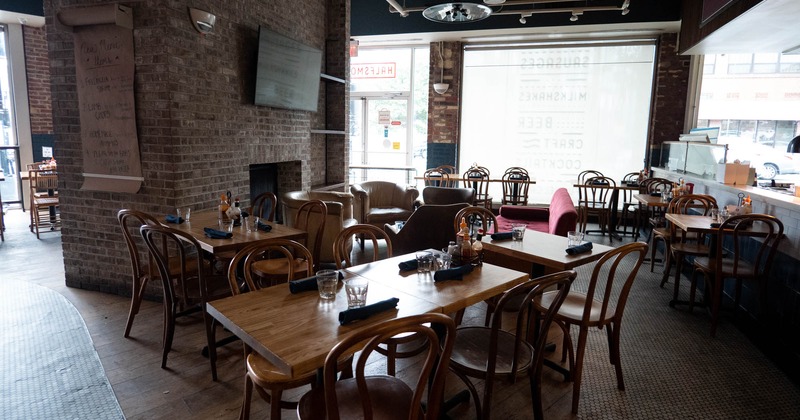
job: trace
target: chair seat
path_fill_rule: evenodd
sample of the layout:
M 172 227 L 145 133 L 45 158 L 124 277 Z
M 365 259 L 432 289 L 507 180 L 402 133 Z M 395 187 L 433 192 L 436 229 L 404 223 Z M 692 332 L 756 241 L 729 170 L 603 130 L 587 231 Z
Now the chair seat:
M 558 317 L 571 323 L 580 323 L 583 317 L 585 307 L 586 297 L 584 293 L 570 291 L 557 314 Z M 600 320 L 600 315 L 602 307 L 602 303 L 593 299 L 589 316 L 589 325 L 592 326 L 603 324 L 615 316 L 615 309 L 609 305 L 604 319 Z M 540 299 L 536 302 L 541 308 L 549 308 L 557 294 L 557 291 L 551 291 L 543 294 Z
M 373 404 L 373 418 L 390 420 L 395 419 L 405 420 L 409 418 L 409 413 L 413 396 L 413 391 L 403 380 L 390 376 L 370 376 L 365 378 L 369 392 L 369 397 Z M 362 399 L 359 393 L 355 379 L 347 379 L 336 382 L 336 393 L 338 401 L 340 419 L 354 419 L 363 418 Z M 325 411 L 324 392 L 323 387 L 318 387 L 303 395 L 298 404 L 297 412 L 300 419 L 325 419 Z M 418 418 L 424 418 L 424 414 L 420 411 Z
M 366 223 L 375 224 L 393 223 L 397 220 L 406 220 L 412 215 L 413 211 L 395 207 L 386 207 L 384 208 L 371 208 L 369 212 L 366 216 Z
M 712 273 L 715 271 L 715 260 L 708 257 L 699 257 L 694 260 L 694 266 L 699 270 Z M 755 277 L 751 274 L 754 272 L 754 267 L 750 263 L 740 260 L 738 264 L 738 270 L 737 277 L 742 278 L 750 278 Z M 722 263 L 722 273 L 726 276 L 733 276 L 734 272 L 733 259 L 723 258 Z
M 34 205 L 38 207 L 41 206 L 54 206 L 59 205 L 59 198 L 57 197 L 43 196 L 45 197 L 35 197 L 33 200 Z
M 454 349 L 451 355 L 451 368 L 467 372 L 471 376 L 479 376 L 485 372 L 489 356 L 491 335 L 492 329 L 488 327 L 461 327 L 457 329 Z M 513 351 L 515 336 L 507 331 L 499 330 L 498 335 L 498 344 L 495 375 L 508 375 L 512 373 Z M 524 341 L 518 359 L 517 372 L 524 372 L 528 370 L 532 362 L 533 356 L 533 348 Z
M 710 251 L 709 247 L 707 245 L 691 242 L 686 243 L 682 242 L 677 243 L 671 243 L 671 250 L 676 253 L 679 253 L 689 255 L 708 255 Z

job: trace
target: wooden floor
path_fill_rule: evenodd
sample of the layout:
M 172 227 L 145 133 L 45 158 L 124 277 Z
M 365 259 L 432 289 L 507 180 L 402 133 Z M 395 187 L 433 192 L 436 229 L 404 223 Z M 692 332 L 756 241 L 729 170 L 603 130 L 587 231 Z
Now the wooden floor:
M 6 242 L 2 244 L 3 270 L 0 279 L 5 277 L 22 279 L 52 288 L 66 296 L 79 310 L 87 325 L 104 368 L 125 415 L 129 419 L 186 419 L 237 418 L 242 399 L 244 377 L 241 344 L 235 343 L 220 349 L 218 363 L 219 381 L 212 381 L 208 362 L 199 351 L 206 344 L 200 315 L 179 319 L 172 349 L 169 355 L 168 369 L 160 369 L 162 322 L 162 306 L 160 302 L 144 302 L 132 328 L 131 339 L 122 338 L 130 301 L 125 297 L 65 287 L 59 233 L 48 233 L 38 240 L 27 229 L 27 213 L 12 210 L 7 212 Z M 496 418 L 528 418 L 531 411 L 527 380 L 513 386 L 499 386 L 494 401 Z M 561 382 L 559 376 L 552 376 L 544 390 L 547 418 L 569 418 L 570 384 Z M 269 406 L 256 394 L 253 399 L 253 418 L 267 418 Z M 482 323 L 484 305 L 468 310 L 464 323 Z M 449 412 L 452 418 L 474 418 L 472 405 L 464 405 Z M 398 361 L 398 375 L 403 376 L 415 368 L 414 359 Z M 41 260 L 44 254 L 48 264 L 37 265 L 32 269 L 13 269 L 29 264 L 17 264 L 22 261 Z M 451 375 L 448 379 L 449 393 L 464 389 L 457 377 Z M 307 389 L 299 389 L 285 394 L 287 399 L 298 398 Z M 378 361 L 370 367 L 372 371 L 385 371 L 385 365 Z M 283 410 L 283 419 L 296 418 L 294 411 Z M 12 259 L 16 264 L 5 264 L 6 258 Z M 219 329 L 218 336 L 227 334 Z

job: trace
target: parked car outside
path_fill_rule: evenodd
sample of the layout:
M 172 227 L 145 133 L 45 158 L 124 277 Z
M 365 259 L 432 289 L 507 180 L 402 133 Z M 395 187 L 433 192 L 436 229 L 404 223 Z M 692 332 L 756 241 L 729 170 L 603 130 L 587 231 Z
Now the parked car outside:
M 776 149 L 765 148 L 766 152 L 755 154 L 751 159 L 751 166 L 755 167 L 758 178 L 765 179 L 774 179 L 777 175 L 792 174 L 800 173 L 800 153 L 788 153 L 784 151 Z

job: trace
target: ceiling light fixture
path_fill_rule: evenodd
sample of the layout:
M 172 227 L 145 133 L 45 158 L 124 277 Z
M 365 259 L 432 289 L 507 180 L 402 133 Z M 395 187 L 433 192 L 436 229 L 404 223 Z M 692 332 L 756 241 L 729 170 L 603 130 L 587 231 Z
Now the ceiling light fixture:
M 446 23 L 457 23 L 470 22 L 482 20 L 490 16 L 493 10 L 487 6 L 474 3 L 445 3 L 432 6 L 427 8 L 422 11 L 423 16 L 427 19 L 432 21 Z
M 389 11 L 405 17 L 414 12 L 421 12 L 426 19 L 441 23 L 462 23 L 479 21 L 491 16 L 512 15 L 518 15 L 520 24 L 526 24 L 526 19 L 536 14 L 563 13 L 570 13 L 570 21 L 575 22 L 583 13 L 610 11 L 621 12 L 623 16 L 629 14 L 630 0 L 596 0 L 591 2 L 575 0 L 484 0 L 482 4 L 471 2 L 445 3 L 427 7 L 405 7 L 405 0 L 401 6 L 397 0 L 386 0 L 389 5 Z M 590 2 L 594 6 L 587 6 Z

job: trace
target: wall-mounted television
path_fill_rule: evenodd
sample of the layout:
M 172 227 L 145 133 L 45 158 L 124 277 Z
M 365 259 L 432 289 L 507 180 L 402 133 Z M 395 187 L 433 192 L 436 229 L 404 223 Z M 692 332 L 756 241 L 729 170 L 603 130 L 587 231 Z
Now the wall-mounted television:
M 261 26 L 259 30 L 259 41 L 255 88 L 255 104 L 274 107 L 310 111 L 317 111 L 322 54 L 321 50 L 306 45 Z

